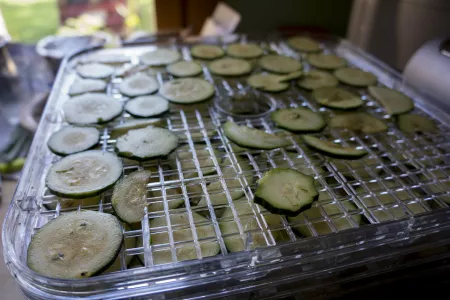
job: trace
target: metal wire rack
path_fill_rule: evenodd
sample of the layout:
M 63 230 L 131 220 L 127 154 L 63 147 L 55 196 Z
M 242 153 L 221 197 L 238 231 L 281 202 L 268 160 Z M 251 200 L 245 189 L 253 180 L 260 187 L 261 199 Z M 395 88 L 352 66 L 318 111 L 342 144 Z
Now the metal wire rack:
M 180 262 L 179 249 L 189 247 L 195 250 L 194 258 L 203 259 L 202 246 L 208 243 L 218 243 L 220 250 L 219 256 L 230 255 L 225 243 L 226 238 L 241 238 L 246 251 L 263 246 L 267 247 L 307 239 L 295 230 L 300 226 L 307 228 L 312 238 L 324 233 L 335 233 L 341 230 L 407 218 L 449 206 L 450 200 L 450 135 L 448 126 L 416 106 L 414 112 L 436 120 L 439 128 L 439 133 L 405 134 L 396 127 L 395 120 L 386 114 L 380 104 L 369 96 L 365 90 L 341 86 L 360 95 L 364 103 L 364 111 L 385 121 L 389 128 L 387 132 L 375 134 L 356 134 L 347 130 L 326 129 L 315 135 L 343 145 L 363 148 L 370 154 L 359 162 L 331 159 L 308 149 L 298 136 L 279 129 L 267 118 L 271 110 L 286 107 L 305 107 L 322 113 L 328 118 L 335 115 L 335 111 L 320 106 L 312 99 L 310 94 L 291 84 L 291 88 L 283 93 L 267 95 L 249 89 L 244 78 L 227 78 L 215 76 L 208 71 L 206 62 L 202 62 L 204 78 L 213 83 L 216 88 L 216 97 L 207 102 L 191 106 L 171 105 L 169 113 L 163 116 L 168 129 L 179 135 L 182 146 L 167 157 L 140 163 L 123 158 L 124 176 L 138 169 L 152 170 L 148 188 L 148 205 L 143 222 L 124 228 L 125 239 L 116 269 L 110 270 L 118 272 L 133 268 L 152 267 L 158 264 L 155 256 L 169 253 L 171 266 Z M 293 168 L 315 177 L 321 196 L 316 205 L 321 215 L 293 222 L 281 215 L 276 227 L 266 222 L 267 211 L 252 202 L 257 180 L 263 176 L 264 172 L 277 167 Z M 19 203 L 34 215 L 32 227 L 35 231 L 61 213 L 78 209 L 90 209 L 112 213 L 110 201 L 111 191 L 105 192 L 101 197 L 84 201 L 79 205 L 70 205 L 49 193 L 41 176 L 34 185 L 28 186 L 16 195 Z M 272 133 L 284 135 L 291 143 L 288 147 L 268 151 L 243 149 L 235 145 L 225 137 L 220 125 L 227 119 Z M 74 67 L 83 56 L 73 58 L 59 78 L 61 85 L 54 88 L 60 97 L 55 106 L 55 115 L 47 116 L 48 126 L 41 129 L 48 136 L 65 124 L 60 109 L 67 96 L 68 88 L 75 78 Z M 222 106 L 228 97 L 241 93 L 252 93 L 267 106 L 257 115 L 238 116 Z M 104 151 L 114 151 L 115 139 L 111 137 L 111 128 L 132 118 L 125 111 L 117 120 L 102 128 L 102 136 L 98 148 Z M 42 169 L 29 172 L 32 179 L 60 158 L 34 140 L 35 152 L 40 153 Z M 302 59 L 306 70 L 311 68 L 301 55 L 291 50 L 281 41 L 262 42 L 266 50 Z M 123 78 L 116 76 L 108 84 L 107 93 L 123 103 L 129 99 L 120 94 L 118 87 Z M 149 50 L 154 46 L 131 48 L 122 52 L 131 57 L 131 65 L 136 65 L 139 54 Z M 162 69 L 144 70 L 157 78 L 160 84 L 173 78 Z M 224 236 L 220 226 L 225 223 L 234 223 L 238 231 Z M 251 214 L 240 215 L 235 205 L 242 202 L 249 203 Z M 188 45 L 171 45 L 180 51 L 185 59 L 191 60 Z M 165 235 L 167 243 L 158 244 L 145 242 L 157 235 Z M 328 52 L 342 53 L 335 45 L 326 40 L 322 43 Z M 213 226 L 214 236 L 199 236 L 200 228 Z M 154 228 L 149 226 L 150 220 L 163 218 L 166 225 Z M 173 223 L 173 216 L 184 215 L 189 222 L 181 224 Z M 225 198 L 224 204 L 212 205 L 212 197 Z M 21 254 L 26 252 L 26 247 L 33 233 L 26 235 Z M 221 217 L 225 208 L 231 209 L 232 217 Z M 194 214 L 205 216 L 207 220 L 195 221 Z M 181 239 L 177 232 L 188 233 L 189 238 Z M 137 257 L 141 258 L 144 267 L 137 263 Z M 196 205 L 203 199 L 207 206 Z M 333 213 L 328 213 L 328 207 L 334 207 Z M 363 221 L 358 223 L 356 216 L 361 216 Z M 282 255 L 275 251 L 273 257 Z

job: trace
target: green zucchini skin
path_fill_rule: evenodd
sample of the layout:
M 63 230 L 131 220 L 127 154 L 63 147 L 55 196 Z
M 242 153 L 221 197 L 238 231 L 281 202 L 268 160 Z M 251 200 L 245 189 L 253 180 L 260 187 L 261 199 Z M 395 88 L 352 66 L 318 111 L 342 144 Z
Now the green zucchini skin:
M 262 206 L 270 212 L 274 214 L 277 214 L 289 216 L 293 217 L 296 216 L 302 212 L 306 210 L 310 209 L 313 203 L 318 200 L 319 195 L 315 196 L 312 201 L 308 204 L 303 206 L 298 210 L 294 212 L 289 210 L 284 209 L 280 209 L 273 206 L 268 202 L 262 198 L 258 196 L 255 195 L 254 200 L 255 203 L 260 205 Z

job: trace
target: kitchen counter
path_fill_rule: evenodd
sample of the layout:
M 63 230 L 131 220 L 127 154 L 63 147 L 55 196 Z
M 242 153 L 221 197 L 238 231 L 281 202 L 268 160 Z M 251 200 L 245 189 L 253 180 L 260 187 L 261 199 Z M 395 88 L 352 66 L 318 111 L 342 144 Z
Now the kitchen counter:
M 20 300 L 25 299 L 20 290 L 18 285 L 15 280 L 11 275 L 6 266 L 4 262 L 3 255 L 3 247 L 1 244 L 0 251 L 1 258 L 0 261 L 0 292 L 1 296 L 0 298 L 10 300 Z M 0 204 L 0 221 L 1 219 L 0 230 L 3 226 L 3 221 L 7 212 L 8 207 L 12 198 L 16 185 L 16 181 L 3 181 L 2 190 L 2 200 Z

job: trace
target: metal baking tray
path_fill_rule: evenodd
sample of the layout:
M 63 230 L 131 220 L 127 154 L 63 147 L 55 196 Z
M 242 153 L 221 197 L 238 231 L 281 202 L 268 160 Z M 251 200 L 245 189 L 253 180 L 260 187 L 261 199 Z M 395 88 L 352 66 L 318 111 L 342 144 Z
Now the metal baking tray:
M 289 90 L 276 94 L 265 94 L 249 89 L 244 78 L 224 78 L 211 75 L 204 62 L 204 78 L 215 85 L 216 93 L 214 98 L 203 103 L 188 106 L 172 105 L 165 118 L 169 129 L 183 136 L 180 141 L 190 149 L 181 158 L 178 151 L 175 159 L 165 158 L 139 163 L 124 159 L 124 175 L 141 168 L 153 171 L 149 185 L 149 202 L 163 203 L 164 209 L 158 212 L 147 212 L 139 229 L 124 229 L 125 240 L 142 236 L 146 239 L 159 231 L 169 235 L 169 243 L 161 245 L 136 244 L 132 249 L 123 244 L 120 254 L 120 271 L 80 280 L 67 280 L 47 278 L 31 271 L 26 264 L 26 253 L 31 236 L 47 222 L 62 213 L 79 209 L 87 209 L 111 212 L 110 191 L 105 192 L 95 205 L 62 209 L 57 198 L 49 193 L 44 184 L 45 174 L 52 163 L 60 159 L 48 150 L 46 143 L 51 134 L 65 124 L 61 106 L 69 99 L 68 89 L 76 77 L 74 66 L 92 55 L 121 54 L 131 58 L 125 67 L 139 64 L 138 57 L 141 53 L 160 47 L 177 48 L 185 59 L 190 59 L 189 45 L 173 42 L 129 46 L 118 49 L 91 49 L 66 58 L 60 69 L 36 134 L 22 175 L 4 223 L 3 236 L 4 253 L 6 264 L 27 297 L 38 299 L 66 299 L 72 297 L 86 297 L 90 299 L 149 298 L 155 299 L 223 297 L 233 299 L 282 297 L 292 295 L 324 295 L 330 292 L 327 288 L 339 283 L 406 266 L 446 254 L 450 243 L 450 179 L 450 147 L 449 116 L 411 87 L 392 69 L 343 40 L 330 36 L 314 36 L 327 52 L 333 52 L 347 60 L 349 64 L 371 72 L 377 76 L 380 84 L 399 90 L 412 97 L 416 105 L 414 112 L 435 119 L 440 132 L 431 134 L 404 134 L 395 125 L 395 120 L 386 115 L 381 105 L 369 96 L 365 89 L 346 88 L 358 93 L 364 101 L 364 110 L 389 124 L 388 132 L 369 135 L 352 133 L 346 130 L 326 130 L 316 135 L 346 145 L 358 146 L 369 152 L 368 159 L 356 168 L 345 160 L 332 160 L 310 150 L 295 136 L 288 135 L 291 146 L 270 151 L 258 150 L 240 150 L 230 143 L 224 135 L 220 125 L 227 119 L 271 132 L 282 132 L 270 121 L 269 113 L 277 108 L 303 106 L 330 116 L 334 114 L 332 110 L 321 107 L 311 99 L 311 95 L 292 84 Z M 307 171 L 316 178 L 320 190 L 328 196 L 320 203 L 321 217 L 292 224 L 284 216 L 279 227 L 269 229 L 259 207 L 252 202 L 256 181 L 266 171 L 275 167 L 289 167 Z M 174 227 L 149 228 L 149 218 L 165 218 L 183 212 L 188 214 L 193 240 L 174 242 Z M 230 96 L 252 92 L 260 101 L 253 114 L 237 115 L 228 110 L 226 103 Z M 219 225 L 225 221 L 236 222 L 247 250 L 235 253 L 227 251 Z M 303 60 L 304 56 L 291 50 L 282 39 L 274 36 L 260 40 L 242 34 L 240 42 L 257 42 L 268 51 L 287 55 Z M 196 234 L 197 225 L 192 218 L 192 211 L 202 213 L 212 220 L 217 236 L 205 238 Z M 98 147 L 104 151 L 114 151 L 115 140 L 110 137 L 111 127 L 132 117 L 124 112 L 119 118 L 102 128 L 103 134 Z M 235 190 L 243 190 L 248 203 L 252 206 L 252 215 L 237 216 L 230 193 Z M 178 262 L 176 248 L 188 242 L 196 247 L 197 259 Z M 221 252 L 213 257 L 201 257 L 200 244 L 209 241 L 218 241 Z M 107 93 L 123 103 L 128 100 L 116 89 L 123 78 L 114 76 L 108 85 Z M 169 249 L 174 260 L 171 264 L 155 265 L 152 258 L 155 252 Z M 209 199 L 215 193 L 225 194 L 229 204 L 213 208 Z M 202 175 L 199 160 L 210 159 L 217 173 Z M 248 232 L 241 226 L 243 218 L 255 218 L 259 228 Z M 146 70 L 161 82 L 172 79 L 163 69 Z M 267 247 L 253 249 L 251 236 L 256 233 L 263 237 Z M 292 228 L 300 225 L 307 226 L 313 236 L 308 238 L 297 235 Z M 219 211 L 228 205 L 234 210 L 234 218 L 229 220 L 221 219 Z M 239 155 L 250 162 L 252 170 L 243 172 L 238 163 Z M 329 234 L 319 236 L 315 228 L 318 223 L 329 228 Z M 221 189 L 208 194 L 207 185 L 213 182 L 220 182 Z M 323 208 L 331 204 L 337 205 L 339 213 L 328 215 Z M 177 200 L 185 202 L 182 208 L 168 209 L 168 202 Z M 208 207 L 195 207 L 196 202 L 204 195 L 207 199 Z M 347 230 L 337 231 L 337 221 L 348 223 Z M 237 178 L 242 186 L 228 188 L 227 183 Z M 224 168 L 234 168 L 236 175 L 228 179 Z M 136 263 L 138 254 L 144 254 L 145 267 Z M 352 201 L 357 209 L 346 210 L 345 201 Z M 364 224 L 356 224 L 354 215 L 363 215 Z M 230 158 L 231 166 L 219 166 L 223 158 Z M 280 242 L 273 237 L 280 232 L 285 238 Z M 190 161 L 191 169 L 184 168 L 186 161 Z M 129 255 L 135 263 L 127 265 Z M 305 70 L 311 67 L 304 61 Z

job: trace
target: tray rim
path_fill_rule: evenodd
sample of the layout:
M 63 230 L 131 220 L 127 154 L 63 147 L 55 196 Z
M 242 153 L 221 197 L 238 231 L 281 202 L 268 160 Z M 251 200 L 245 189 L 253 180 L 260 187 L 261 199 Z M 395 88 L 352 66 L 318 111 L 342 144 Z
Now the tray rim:
M 17 191 L 23 191 L 22 185 L 26 185 L 26 180 L 20 180 L 6 215 L 3 226 L 3 235 L 4 255 L 10 272 L 17 278 L 24 288 L 28 288 L 31 293 L 35 288 L 36 296 L 39 292 L 58 300 L 57 295 L 45 293 L 37 287 L 41 285 L 60 287 L 93 285 L 111 280 L 124 283 L 131 274 L 136 277 L 147 276 L 160 272 L 181 270 L 187 267 L 217 261 L 222 261 L 222 255 L 201 260 L 182 262 L 174 266 L 133 269 L 105 275 L 100 278 L 93 277 L 75 281 L 49 278 L 38 274 L 30 270 L 18 260 L 18 256 L 12 256 L 8 249 L 13 247 L 7 237 L 7 232 L 11 225 L 9 221 L 13 218 L 14 210 L 18 206 L 17 201 L 25 199 L 24 195 Z M 444 218 L 450 216 L 450 210 L 446 209 L 438 212 L 430 212 L 416 218 L 387 222 L 380 224 L 372 224 L 338 233 L 334 236 L 349 234 L 356 234 L 364 229 L 368 231 L 385 227 L 395 224 L 404 229 L 412 229 L 410 222 L 421 219 L 434 218 L 441 214 Z M 264 272 L 266 268 L 272 268 L 272 264 L 257 265 L 257 258 L 272 247 L 262 249 L 226 255 L 226 260 L 232 256 L 238 260 L 242 259 L 246 262 L 239 264 L 247 272 L 249 268 L 254 271 L 258 270 Z M 333 36 L 325 35 L 333 38 L 351 48 L 360 56 L 397 79 L 403 78 L 398 72 L 345 40 Z M 101 45 L 80 51 L 64 58 L 56 76 L 54 86 L 58 86 L 63 79 L 65 69 L 71 60 L 79 55 L 101 49 Z M 399 235 L 390 243 L 395 243 L 402 239 L 412 239 L 433 230 L 433 225 L 428 228 L 422 226 L 421 230 L 405 230 L 403 235 Z M 429 111 L 440 120 L 449 120 L 447 114 L 430 103 L 419 103 L 422 109 Z M 57 90 L 52 88 L 51 94 L 43 112 L 43 116 L 47 115 L 52 108 L 52 104 L 57 100 Z M 23 174 L 32 175 L 32 160 L 27 160 Z M 309 242 L 311 238 L 305 240 L 301 240 L 284 245 L 276 246 L 281 248 Z M 185 284 L 203 280 L 200 276 L 192 279 L 187 278 L 179 282 Z M 42 147 L 39 136 L 33 139 L 32 148 Z M 39 124 L 38 134 L 42 135 L 45 131 L 44 117 Z M 322 242 L 331 238 L 329 234 L 327 236 L 312 238 Z M 357 245 L 347 245 L 348 249 L 356 250 L 361 246 Z M 409 87 L 422 98 L 429 97 L 417 91 L 413 88 Z M 330 253 L 324 250 L 323 253 L 315 255 L 316 258 L 322 257 Z M 151 43 L 138 43 L 139 46 L 146 45 L 159 45 L 152 41 Z M 450 230 L 450 222 L 445 226 L 439 230 Z M 228 275 L 239 274 L 236 270 L 221 275 Z M 304 261 L 304 258 L 297 258 L 296 262 Z M 138 45 L 132 44 L 123 47 L 132 47 Z M 170 283 L 158 287 L 167 287 Z M 116 289 L 113 295 L 119 295 Z M 293 263 L 290 259 L 285 263 Z M 385 244 L 386 240 L 380 240 Z M 107 295 L 102 293 L 101 297 Z M 93 298 L 97 297 L 92 293 Z

